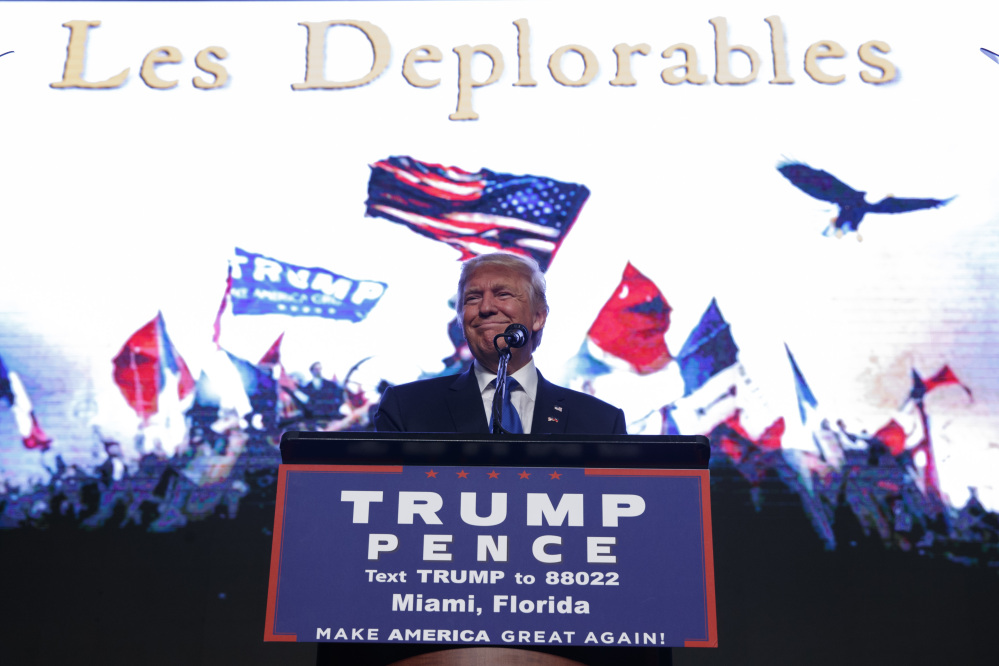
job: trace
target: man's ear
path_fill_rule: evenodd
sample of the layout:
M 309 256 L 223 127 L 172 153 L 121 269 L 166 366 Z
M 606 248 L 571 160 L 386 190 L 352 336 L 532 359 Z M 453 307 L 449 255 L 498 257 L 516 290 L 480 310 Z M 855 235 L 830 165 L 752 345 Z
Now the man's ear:
M 532 332 L 536 332 L 540 330 L 544 327 L 546 321 L 547 313 L 542 310 L 535 313 L 534 318 L 532 324 Z

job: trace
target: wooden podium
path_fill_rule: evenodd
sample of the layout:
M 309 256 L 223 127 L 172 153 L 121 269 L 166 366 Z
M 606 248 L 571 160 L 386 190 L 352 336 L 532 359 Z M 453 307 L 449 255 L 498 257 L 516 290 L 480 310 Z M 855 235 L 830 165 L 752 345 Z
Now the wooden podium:
M 705 437 L 651 436 L 566 436 L 294 432 L 282 437 L 265 640 L 317 642 L 317 663 L 422 666 L 426 664 L 517 664 L 550 666 L 671 663 L 671 647 L 717 647 L 708 473 L 709 445 Z

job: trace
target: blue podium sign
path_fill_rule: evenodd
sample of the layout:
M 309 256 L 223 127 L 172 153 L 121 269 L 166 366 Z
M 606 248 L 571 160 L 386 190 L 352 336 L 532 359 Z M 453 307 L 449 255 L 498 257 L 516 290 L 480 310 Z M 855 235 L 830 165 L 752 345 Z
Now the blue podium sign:
M 268 641 L 407 643 L 510 646 L 523 645 L 666 647 L 713 647 L 717 645 L 708 470 L 318 465 L 280 465 L 265 634 Z

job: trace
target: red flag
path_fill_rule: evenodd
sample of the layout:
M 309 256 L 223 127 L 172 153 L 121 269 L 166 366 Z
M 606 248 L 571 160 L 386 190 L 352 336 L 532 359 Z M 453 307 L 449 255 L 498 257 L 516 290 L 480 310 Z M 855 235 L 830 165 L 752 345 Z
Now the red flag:
M 912 374 L 913 386 L 908 399 L 922 401 L 926 394 L 930 391 L 936 388 L 947 385 L 955 385 L 959 386 L 968 394 L 969 398 L 974 399 L 971 390 L 960 382 L 948 365 L 944 365 L 937 373 L 930 378 L 925 380 L 913 369 Z
M 780 417 L 765 429 L 759 438 L 755 443 L 760 448 L 764 450 L 772 451 L 781 450 L 782 438 L 785 431 L 784 417 Z
M 263 356 L 257 365 L 276 365 L 280 364 L 280 348 L 283 338 L 284 333 L 282 333 Z
M 972 395 L 971 390 L 960 382 L 948 364 L 942 367 L 943 368 L 930 378 L 923 381 L 927 392 L 940 386 L 953 384 L 959 386 L 965 390 L 970 397 Z
M 281 349 L 284 333 L 281 333 L 257 364 L 266 368 L 279 368 L 277 380 L 279 412 L 282 418 L 291 418 L 298 412 L 299 408 L 294 396 L 299 387 L 295 380 L 286 372 L 281 362 Z
M 734 413 L 715 427 L 708 436 L 718 446 L 723 453 L 737 463 L 741 462 L 747 451 L 750 439 L 741 423 L 741 410 L 736 409 Z
M 726 426 L 735 432 L 733 433 L 746 441 L 751 441 L 751 438 L 741 423 L 741 411 L 743 410 L 737 408 L 733 413 L 720 424 Z
M 738 463 L 750 452 L 750 447 L 769 452 L 781 450 L 783 436 L 785 431 L 785 422 L 783 417 L 779 417 L 771 424 L 765 428 L 758 438 L 753 438 L 746 430 L 741 421 L 742 409 L 736 409 L 730 416 L 713 429 L 709 436 L 724 453 Z
M 134 333 L 126 342 L 113 360 L 114 369 L 113 376 L 127 402 L 144 420 L 158 412 L 159 396 L 166 386 L 169 378 L 174 375 L 178 381 L 178 398 L 182 399 L 194 390 L 195 382 L 186 364 L 167 336 L 162 314 L 158 313 L 156 317 Z
M 889 451 L 893 456 L 897 456 L 905 450 L 906 435 L 901 425 L 894 419 L 893 419 L 874 434 L 874 438 L 880 441 Z
M 669 327 L 671 308 L 656 285 L 636 269 L 629 262 L 614 293 L 601 310 L 588 333 L 588 340 L 601 350 L 628 363 L 635 372 L 642 376 L 663 369 L 672 358 L 665 342 L 664 336 Z

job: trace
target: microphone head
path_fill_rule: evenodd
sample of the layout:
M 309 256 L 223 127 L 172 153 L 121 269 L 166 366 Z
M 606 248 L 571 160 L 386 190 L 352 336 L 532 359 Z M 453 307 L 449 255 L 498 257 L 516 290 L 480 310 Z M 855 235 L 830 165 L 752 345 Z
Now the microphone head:
M 515 322 L 507 327 L 503 335 L 507 342 L 509 348 L 519 348 L 524 346 L 528 339 L 528 329 L 523 325 Z

